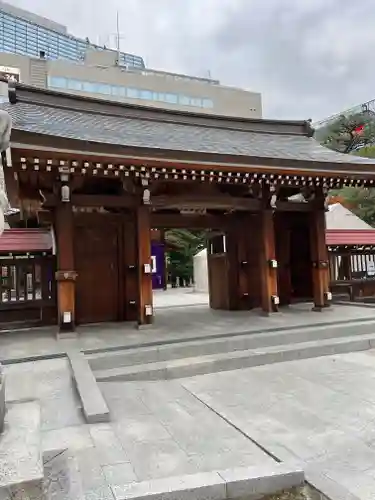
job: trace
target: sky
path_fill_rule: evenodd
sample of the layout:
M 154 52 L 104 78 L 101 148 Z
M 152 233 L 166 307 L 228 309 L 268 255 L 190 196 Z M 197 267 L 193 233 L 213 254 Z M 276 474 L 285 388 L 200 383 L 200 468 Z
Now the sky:
M 116 11 L 120 15 L 121 50 L 143 56 L 148 67 L 156 69 L 202 76 L 210 75 L 224 84 L 257 91 L 262 94 L 264 116 L 271 118 L 300 119 L 322 119 L 352 106 L 375 98 L 375 0 L 131 0 L 7 0 L 12 4 L 44 16 L 67 26 L 71 34 L 115 47 Z

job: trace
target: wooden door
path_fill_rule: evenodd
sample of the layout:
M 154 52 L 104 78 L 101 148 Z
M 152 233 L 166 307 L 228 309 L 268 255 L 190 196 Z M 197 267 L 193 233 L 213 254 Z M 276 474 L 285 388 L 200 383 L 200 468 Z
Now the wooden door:
M 119 227 L 117 220 L 105 215 L 99 215 L 89 218 L 85 221 L 83 217 L 75 224 L 75 264 L 78 275 L 76 286 L 76 315 L 78 324 L 115 321 L 119 319 Z
M 313 295 L 312 278 L 312 264 L 310 244 L 309 224 L 308 213 L 299 214 L 299 219 L 297 223 L 293 225 L 291 232 L 290 247 L 291 285 L 292 283 L 293 297 L 296 300 L 311 300 Z

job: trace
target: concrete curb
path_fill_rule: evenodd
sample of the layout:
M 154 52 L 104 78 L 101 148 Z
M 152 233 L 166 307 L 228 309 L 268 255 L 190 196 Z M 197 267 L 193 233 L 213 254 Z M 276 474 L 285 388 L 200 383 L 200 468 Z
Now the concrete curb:
M 264 495 L 273 494 L 296 487 L 302 486 L 305 481 L 303 470 L 284 464 L 275 463 L 273 466 L 242 468 L 166 478 L 125 485 L 113 486 L 112 490 L 115 500 L 218 500 L 246 498 L 248 500 L 258 499 Z
M 83 353 L 77 350 L 69 350 L 67 354 L 72 370 L 72 375 L 75 382 L 78 393 L 82 403 L 84 413 L 87 423 L 92 424 L 96 423 L 109 422 L 110 420 L 110 415 L 108 407 L 100 390 L 86 358 Z

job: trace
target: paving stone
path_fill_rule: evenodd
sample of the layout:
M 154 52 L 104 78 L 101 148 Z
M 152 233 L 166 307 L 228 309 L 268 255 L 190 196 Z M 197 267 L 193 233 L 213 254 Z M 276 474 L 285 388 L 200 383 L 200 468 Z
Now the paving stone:
M 138 478 L 135 473 L 132 464 L 128 462 L 126 463 L 120 463 L 115 465 L 111 465 L 103 466 L 103 471 L 107 482 L 110 486 L 121 485 L 138 481 Z
M 108 424 L 96 424 L 90 426 L 90 434 L 95 446 L 95 452 L 101 465 L 109 465 L 121 463 L 129 461 L 124 449 L 112 426 Z
M 135 473 L 141 480 L 145 480 L 173 476 L 181 474 L 188 474 L 198 472 L 197 466 L 192 462 L 187 454 L 179 447 L 177 443 L 171 440 L 166 440 L 141 443 L 141 441 L 132 447 L 128 447 L 126 451 L 134 468 Z
M 89 448 L 94 446 L 89 430 L 89 427 L 85 425 L 81 425 L 46 431 L 42 433 L 42 447 L 43 451 L 62 449 L 66 449 L 75 450 Z
M 112 489 L 116 500 L 141 500 L 145 499 L 150 500 L 222 500 L 226 498 L 225 481 L 216 473 L 212 472 L 210 473 L 204 473 L 187 476 L 180 476 L 164 479 L 144 482 L 121 486 L 114 486 Z
M 0 436 L 0 491 L 6 494 L 10 493 L 12 497 L 17 498 L 28 495 L 33 499 L 41 498 L 43 495 L 43 466 L 40 443 L 40 408 L 37 402 L 23 402 L 8 405 L 5 421 L 4 433 Z
M 168 432 L 165 426 L 164 426 L 152 415 L 142 415 L 138 417 L 130 418 L 125 417 L 113 424 L 115 431 L 121 442 L 125 445 L 138 443 L 142 443 L 165 440 L 170 440 L 172 436 Z

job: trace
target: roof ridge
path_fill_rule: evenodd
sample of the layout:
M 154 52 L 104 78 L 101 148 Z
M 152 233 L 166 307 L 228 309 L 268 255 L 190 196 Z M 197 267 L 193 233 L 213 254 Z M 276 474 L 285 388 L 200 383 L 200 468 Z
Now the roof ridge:
M 67 109 L 75 111 L 107 116 L 120 117 L 165 123 L 213 128 L 228 130 L 285 135 L 305 136 L 312 137 L 314 132 L 309 120 L 294 121 L 257 118 L 245 118 L 184 111 L 111 101 L 102 99 L 39 88 L 9 81 L 9 103 L 14 104 L 21 102 L 60 109 Z

